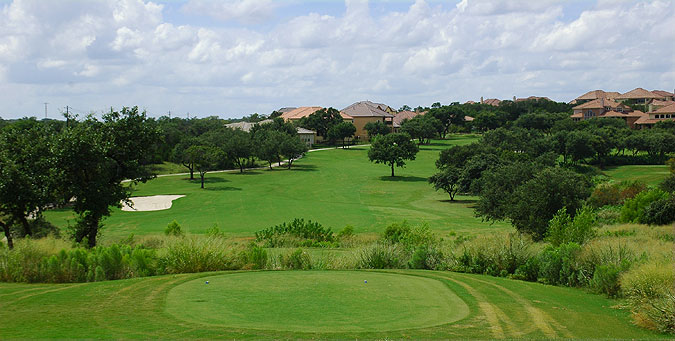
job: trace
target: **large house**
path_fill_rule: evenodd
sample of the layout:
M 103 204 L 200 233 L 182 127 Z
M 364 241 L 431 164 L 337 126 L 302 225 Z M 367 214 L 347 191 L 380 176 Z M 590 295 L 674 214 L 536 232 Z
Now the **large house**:
M 660 121 L 668 120 L 675 121 L 675 101 L 669 105 L 647 113 L 644 117 L 640 118 L 636 123 L 639 129 L 646 128 L 651 128 L 655 124 Z
M 625 104 L 606 98 L 599 98 L 594 100 L 578 105 L 573 108 L 574 112 L 571 116 L 572 120 L 579 121 L 594 118 L 622 118 L 630 128 L 637 128 L 635 124 L 640 118 L 646 116 L 645 113 L 637 110 L 633 110 Z
M 659 120 L 668 119 L 669 112 L 661 112 L 662 109 L 667 110 L 675 103 L 672 99 L 674 95 L 670 92 L 659 90 L 649 91 L 642 88 L 637 88 L 622 94 L 615 92 L 606 92 L 602 90 L 596 90 L 588 92 L 570 102 L 577 105 L 573 108 L 574 112 L 571 116 L 573 120 L 578 121 L 593 118 L 622 118 L 630 128 L 636 129 L 649 128 Z M 640 105 L 645 105 L 649 112 L 645 113 L 639 110 L 633 110 L 630 106 L 635 104 Z
M 386 124 L 391 124 L 394 117 L 393 113 L 396 112 L 390 107 L 383 104 L 374 103 L 370 101 L 360 101 L 362 102 L 357 102 L 341 110 L 342 114 L 352 117 L 356 130 L 355 137 L 363 140 L 367 138 L 367 133 L 365 129 L 365 125 L 370 122 L 380 121 Z
M 395 115 L 392 119 L 392 129 L 395 133 L 399 132 L 401 125 L 405 120 L 409 120 L 419 115 L 423 115 L 427 112 L 417 112 L 405 110 L 402 111 L 395 114 Z
M 310 107 L 299 107 L 289 111 L 283 113 L 280 117 L 286 122 L 298 122 L 299 120 L 312 114 L 319 110 L 324 109 L 321 107 L 314 106 Z M 353 118 L 350 116 L 340 112 L 340 114 L 344 121 L 349 122 L 353 122 Z

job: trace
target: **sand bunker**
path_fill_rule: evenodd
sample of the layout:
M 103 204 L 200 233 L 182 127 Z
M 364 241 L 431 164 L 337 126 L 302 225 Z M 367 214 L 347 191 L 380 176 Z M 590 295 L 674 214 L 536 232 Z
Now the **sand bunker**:
M 171 208 L 172 204 L 172 201 L 185 196 L 186 195 L 157 195 L 153 196 L 139 197 L 135 197 L 129 198 L 133 204 L 133 208 L 122 202 L 122 211 L 152 211 L 165 210 Z

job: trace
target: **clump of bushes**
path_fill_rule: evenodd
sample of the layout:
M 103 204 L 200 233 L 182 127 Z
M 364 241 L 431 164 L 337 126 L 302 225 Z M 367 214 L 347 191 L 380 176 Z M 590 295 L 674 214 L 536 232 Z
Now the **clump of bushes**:
M 172 221 L 172 222 L 168 224 L 164 231 L 165 235 L 170 236 L 183 236 L 184 234 L 181 225 L 175 220 Z
M 621 210 L 621 221 L 625 223 L 646 223 L 645 211 L 649 205 L 655 202 L 669 199 L 669 194 L 659 189 L 651 189 L 639 193 L 634 198 L 626 200 Z
M 324 227 L 319 223 L 296 218 L 290 223 L 284 223 L 259 231 L 255 233 L 256 241 L 264 243 L 265 247 L 339 247 L 331 228 Z
M 636 267 L 624 273 L 620 277 L 621 289 L 624 295 L 628 298 L 635 321 L 640 325 L 647 328 L 657 330 L 661 332 L 675 334 L 675 285 L 675 270 L 672 263 L 668 264 L 654 262 L 650 262 Z
M 587 202 L 593 207 L 597 208 L 605 206 L 622 205 L 626 200 L 634 197 L 639 193 L 647 189 L 647 185 L 643 182 L 637 181 L 624 181 L 617 183 L 607 183 L 598 185 L 593 191 Z
M 553 246 L 558 246 L 565 243 L 573 242 L 581 244 L 593 238 L 596 233 L 594 229 L 596 225 L 596 216 L 590 207 L 586 206 L 577 210 L 574 219 L 568 214 L 566 208 L 561 208 L 550 221 L 547 233 L 546 240 L 550 242 Z

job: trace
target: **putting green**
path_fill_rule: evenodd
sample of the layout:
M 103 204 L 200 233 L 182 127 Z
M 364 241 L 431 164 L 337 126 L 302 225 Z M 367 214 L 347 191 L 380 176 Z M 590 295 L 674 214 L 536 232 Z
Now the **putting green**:
M 441 282 L 434 279 L 408 275 L 357 271 L 305 271 L 285 272 L 250 272 L 219 275 L 186 282 L 171 289 L 167 296 L 166 310 L 175 317 L 189 322 L 221 327 L 304 332 L 387 331 L 404 329 L 428 327 L 455 322 L 469 315 L 469 307 L 457 295 Z

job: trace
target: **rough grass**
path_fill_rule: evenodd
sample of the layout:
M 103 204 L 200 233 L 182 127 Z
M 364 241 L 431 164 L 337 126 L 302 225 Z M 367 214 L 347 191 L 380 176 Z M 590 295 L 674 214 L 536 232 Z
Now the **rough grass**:
M 364 316 L 367 312 L 351 312 L 360 305 L 352 299 L 341 305 L 338 298 L 328 295 L 350 293 L 350 287 L 363 288 L 363 280 L 386 278 L 394 287 L 418 283 L 408 276 L 418 276 L 422 282 L 432 286 L 434 291 L 411 293 L 417 286 L 407 287 L 408 295 L 414 295 L 419 302 L 406 300 L 388 315 L 397 314 L 401 320 L 389 319 L 378 325 L 366 325 L 360 330 L 331 329 L 328 325 L 313 331 L 290 331 L 261 324 L 256 328 L 257 323 L 266 313 L 261 302 L 266 300 L 265 291 L 248 292 L 244 283 L 232 283 L 228 273 L 189 274 L 80 284 L 52 285 L 0 284 L 0 335 L 6 338 L 302 338 L 512 338 L 658 338 L 663 336 L 631 325 L 629 311 L 612 308 L 618 302 L 578 290 L 485 276 L 440 272 L 408 271 L 382 272 L 326 272 L 331 279 L 323 282 L 327 287 L 316 289 L 328 294 L 314 297 L 306 308 L 304 299 L 290 306 L 272 305 L 271 310 L 285 309 L 306 316 L 306 325 L 325 323 L 324 317 L 333 315 L 321 313 L 307 314 L 324 302 L 327 309 L 343 309 L 344 324 L 353 316 Z M 403 323 L 439 317 L 423 314 L 406 314 L 426 305 L 438 311 L 448 309 L 448 305 L 439 303 L 438 295 L 445 290 L 455 293 L 469 308 L 469 315 L 457 321 L 434 326 L 410 328 Z M 244 302 L 232 302 L 237 305 L 252 303 L 240 315 L 198 316 L 192 319 L 189 314 L 208 313 L 210 309 L 227 309 L 212 306 L 220 300 L 228 300 L 227 295 L 210 295 L 204 280 L 221 281 L 225 287 L 230 285 L 232 296 L 243 295 Z M 311 276 L 317 272 L 280 272 L 289 275 L 284 289 L 290 297 L 300 297 L 312 290 Z M 244 273 L 246 280 L 253 286 L 265 285 L 267 277 L 277 272 Z M 385 292 L 375 293 L 378 300 L 399 299 L 395 295 L 388 299 L 387 284 L 373 283 Z M 385 332 L 386 326 L 395 327 L 404 328 Z M 182 290 L 191 291 L 181 295 L 174 295 Z M 447 311 L 451 316 L 458 311 Z M 39 310 L 41 318 L 35 318 Z

